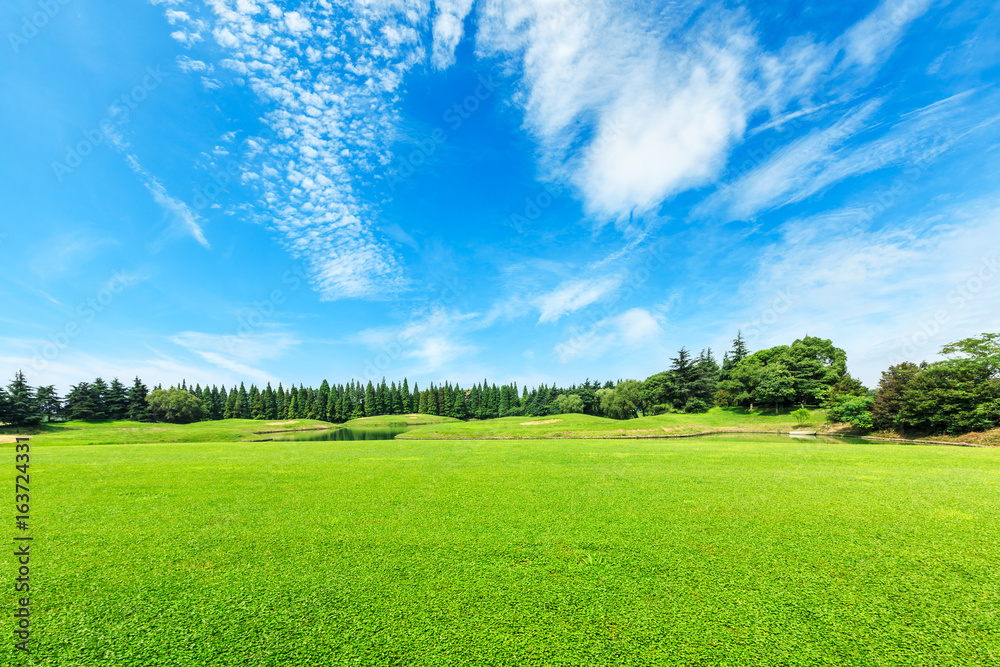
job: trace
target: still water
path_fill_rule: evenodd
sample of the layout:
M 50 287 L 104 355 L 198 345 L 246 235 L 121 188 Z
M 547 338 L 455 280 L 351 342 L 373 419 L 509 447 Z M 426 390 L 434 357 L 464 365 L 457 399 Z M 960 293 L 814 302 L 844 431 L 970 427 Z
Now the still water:
M 388 440 L 410 429 L 406 427 L 371 427 L 369 428 L 339 428 L 317 431 L 296 431 L 285 433 L 268 434 L 276 441 L 338 441 L 375 440 Z

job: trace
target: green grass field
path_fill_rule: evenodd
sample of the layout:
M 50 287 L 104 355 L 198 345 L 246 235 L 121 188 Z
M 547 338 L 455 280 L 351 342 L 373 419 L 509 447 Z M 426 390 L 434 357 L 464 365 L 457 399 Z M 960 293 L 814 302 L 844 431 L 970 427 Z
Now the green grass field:
M 579 414 L 566 414 L 541 417 L 516 417 L 464 422 L 456 420 L 414 430 L 399 437 L 409 439 L 504 438 L 536 438 L 651 437 L 731 430 L 788 432 L 799 427 L 795 419 L 788 414 L 773 415 L 766 412 L 749 412 L 744 409 L 713 408 L 707 412 L 699 414 L 668 414 L 629 420 L 618 420 Z M 813 410 L 805 428 L 820 430 L 826 428 L 825 410 Z
M 986 665 L 1000 660 L 1000 450 L 811 442 L 768 436 L 638 440 L 576 440 L 156 443 L 135 445 L 71 446 L 47 443 L 44 435 L 32 439 L 32 593 L 33 655 L 27 660 L 14 653 L 9 632 L 3 664 L 60 665 L 750 665 Z M 0 570 L 0 586 L 12 591 L 13 557 Z M 13 473 L 13 444 L 0 447 Z

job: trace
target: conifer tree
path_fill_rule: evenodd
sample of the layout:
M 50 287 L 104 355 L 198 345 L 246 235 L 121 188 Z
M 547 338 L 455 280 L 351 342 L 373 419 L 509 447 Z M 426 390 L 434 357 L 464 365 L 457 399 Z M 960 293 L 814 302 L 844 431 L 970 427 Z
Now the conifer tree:
M 402 413 L 407 414 L 415 412 L 408 384 L 407 378 L 404 377 L 403 384 L 401 389 L 402 407 Z
M 114 420 L 124 420 L 128 418 L 129 410 L 129 402 L 126 389 L 116 376 L 108 388 L 106 403 L 108 418 Z
M 18 370 L 13 379 L 8 385 L 5 400 L 3 421 L 14 426 L 30 426 L 39 424 L 42 419 L 42 415 L 38 407 L 35 392 L 28 384 L 22 371 Z
M 249 419 L 251 407 L 249 401 L 249 396 L 244 384 L 241 381 L 237 396 L 235 410 L 235 417 L 241 419 Z
M 369 417 L 376 414 L 376 391 L 371 381 L 369 381 L 365 390 L 363 406 L 364 412 L 364 416 Z
M 43 421 L 51 421 L 61 416 L 63 408 L 61 399 L 55 389 L 54 385 L 40 386 L 35 390 L 35 398 L 38 409 Z M 6 422 L 5 418 L 0 415 L 0 422 Z

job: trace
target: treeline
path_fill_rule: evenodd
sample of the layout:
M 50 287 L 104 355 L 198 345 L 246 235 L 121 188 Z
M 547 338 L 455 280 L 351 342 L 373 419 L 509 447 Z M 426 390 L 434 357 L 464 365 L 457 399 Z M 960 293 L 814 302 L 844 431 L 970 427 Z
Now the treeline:
M 20 370 L 6 389 L 0 388 L 0 423 L 28 426 L 59 419 L 91 421 L 120 420 L 185 423 L 202 420 L 241 419 L 281 420 L 307 418 L 339 423 L 362 417 L 417 413 L 472 419 L 578 413 L 621 419 L 671 412 L 703 412 L 713 407 L 779 410 L 789 406 L 825 407 L 830 421 L 848 422 L 860 429 L 932 434 L 986 430 L 1000 426 L 1000 334 L 985 334 L 944 346 L 946 360 L 929 364 L 900 363 L 885 371 L 876 390 L 870 390 L 847 372 L 847 354 L 827 339 L 807 336 L 792 343 L 750 353 L 740 333 L 718 363 L 709 347 L 694 356 L 682 347 L 666 369 L 644 379 L 584 383 L 567 387 L 553 385 L 519 389 L 516 383 L 497 385 L 484 381 L 466 389 L 448 382 L 422 389 L 405 378 L 400 382 L 331 384 L 324 380 L 318 388 L 302 386 L 221 386 L 181 385 L 150 390 L 138 377 L 128 388 L 116 378 L 109 383 L 100 378 L 74 385 L 64 399 L 50 386 L 31 388 Z
M 940 352 L 950 358 L 937 362 L 916 364 L 909 361 L 894 365 L 884 372 L 875 391 L 859 396 L 840 397 L 831 407 L 829 414 L 831 420 L 849 422 L 858 428 L 918 435 L 960 434 L 972 431 L 982 431 L 1000 427 L 1000 334 L 985 333 L 980 336 L 965 339 L 943 346 Z
M 750 353 L 742 336 L 739 332 L 730 349 L 724 354 L 721 363 L 717 363 L 710 348 L 694 357 L 683 347 L 672 360 L 669 370 L 649 376 L 642 384 L 640 409 L 647 415 L 673 411 L 686 412 L 703 412 L 713 406 L 726 407 L 741 406 L 753 410 L 758 406 L 772 407 L 776 412 L 788 405 L 819 406 L 830 400 L 833 395 L 852 393 L 866 394 L 864 386 L 847 373 L 847 356 L 843 350 L 834 346 L 830 340 L 807 336 L 792 343 Z
M 360 417 L 417 413 L 472 419 L 578 413 L 621 419 L 668 412 L 704 412 L 714 405 L 726 407 L 768 405 L 777 410 L 790 403 L 817 405 L 832 387 L 861 387 L 846 374 L 846 354 L 827 340 L 807 336 L 790 344 L 750 354 L 740 333 L 718 363 L 709 347 L 694 357 L 682 347 L 667 369 L 644 380 L 589 381 L 565 387 L 542 385 L 529 390 L 514 383 L 497 386 L 485 380 L 467 389 L 448 382 L 423 389 L 404 378 L 401 382 L 331 384 L 325 380 L 318 387 L 271 385 L 207 386 L 182 384 L 164 389 L 161 385 L 151 390 L 137 377 L 128 388 L 116 378 L 109 383 L 101 378 L 73 385 L 63 400 L 51 386 L 31 390 L 20 371 L 6 394 L 17 399 L 8 401 L 0 389 L 0 421 L 13 424 L 36 424 L 43 420 L 65 419 L 88 421 L 123 420 L 183 423 L 234 418 L 272 420 L 307 418 L 339 423 Z M 20 406 L 15 412 L 4 408 L 6 402 Z
M 367 416 L 421 413 L 467 419 L 487 419 L 505 416 L 538 416 L 552 414 L 553 410 L 583 412 L 602 416 L 600 390 L 613 390 L 615 382 L 586 382 L 566 388 L 543 385 L 529 390 L 514 383 L 497 386 L 486 381 L 466 389 L 448 382 L 421 390 L 415 382 L 411 388 L 409 381 L 373 384 L 352 381 L 345 385 L 332 385 L 325 379 L 319 387 L 292 386 L 287 389 L 280 383 L 276 389 L 269 383 L 261 389 L 252 383 L 248 390 L 243 382 L 237 387 L 189 385 L 184 380 L 179 386 L 149 388 L 137 377 L 129 388 L 116 378 L 109 383 L 101 378 L 73 385 L 64 399 L 56 394 L 53 387 L 30 388 L 19 371 L 8 392 L 0 388 L 0 422 L 16 425 L 33 425 L 45 420 L 63 419 L 87 421 L 128 420 L 184 423 L 235 418 L 271 420 L 308 418 L 338 423 Z M 16 395 L 18 408 L 17 412 L 4 407 L 13 404 L 8 397 Z

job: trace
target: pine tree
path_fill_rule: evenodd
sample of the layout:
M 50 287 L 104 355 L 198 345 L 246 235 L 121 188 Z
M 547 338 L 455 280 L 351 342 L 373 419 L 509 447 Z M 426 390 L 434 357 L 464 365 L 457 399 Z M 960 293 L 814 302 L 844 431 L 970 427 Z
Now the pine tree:
M 750 354 L 740 331 L 738 330 L 738 334 L 736 338 L 733 342 L 733 347 L 729 357 L 733 365 L 737 364 Z
M 91 397 L 94 407 L 94 421 L 103 421 L 108 419 L 108 409 L 107 400 L 109 388 L 105 381 L 98 376 L 90 386 Z
M 241 419 L 251 419 L 251 407 L 249 401 L 249 395 L 243 383 L 241 381 L 237 396 L 235 408 L 235 417 Z
M 375 405 L 373 414 L 378 415 L 382 415 L 387 414 L 387 392 L 385 378 L 383 377 L 382 381 L 375 390 Z
M 327 380 L 323 379 L 317 393 L 315 414 L 313 418 L 328 421 L 328 410 L 330 399 L 330 386 Z
M 128 419 L 129 413 L 129 401 L 126 389 L 116 376 L 111 383 L 108 389 L 106 404 L 109 419 L 114 420 L 123 420 Z
M 392 408 L 391 412 L 394 414 L 405 414 L 406 410 L 404 408 L 402 396 L 402 390 L 401 386 L 397 386 L 393 381 L 390 390 L 392 397 Z
M 402 413 L 407 414 L 415 412 L 408 384 L 407 378 L 404 378 L 401 390 L 402 406 Z
M 28 384 L 22 371 L 18 370 L 14 378 L 8 385 L 4 403 L 4 421 L 10 425 L 19 426 L 29 426 L 39 424 L 43 418 L 39 409 L 34 390 Z
M 237 408 L 238 392 L 236 387 L 234 386 L 228 395 L 224 411 L 224 419 L 230 419 L 237 418 Z
M 128 391 L 128 418 L 130 421 L 143 422 L 149 422 L 154 421 L 153 415 L 149 408 L 147 397 L 149 392 L 145 384 L 141 381 L 139 377 L 135 377 L 133 385 Z
M 505 417 L 510 412 L 510 391 L 508 387 L 502 386 L 499 407 L 499 417 Z
M 63 409 L 62 402 L 53 385 L 47 386 L 40 386 L 36 389 L 35 396 L 37 407 L 44 421 L 51 421 L 60 417 Z M 0 417 L 0 422 L 7 421 L 2 417 Z

